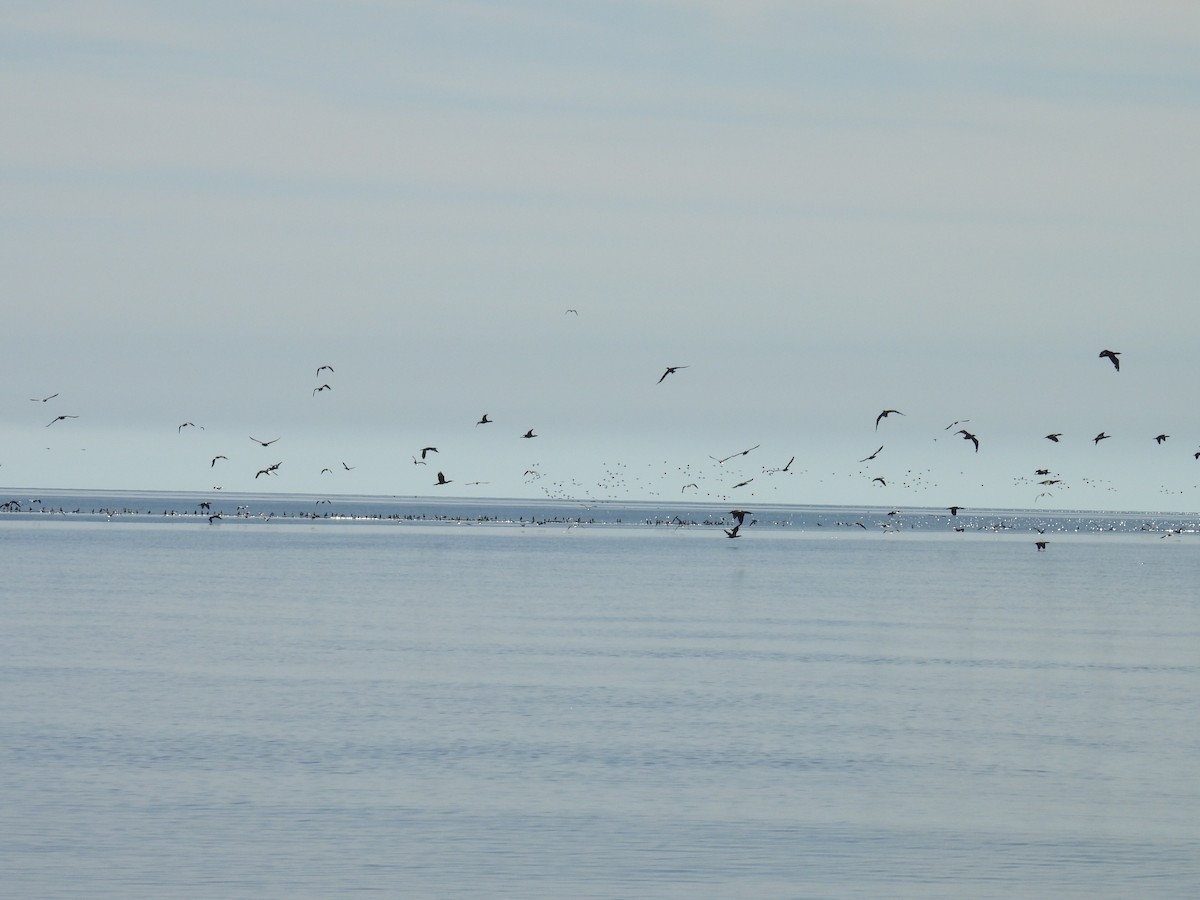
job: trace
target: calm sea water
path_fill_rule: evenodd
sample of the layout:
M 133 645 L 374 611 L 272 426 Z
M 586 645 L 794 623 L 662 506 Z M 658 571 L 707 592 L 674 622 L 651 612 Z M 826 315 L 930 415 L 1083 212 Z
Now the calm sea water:
M 1131 515 L 915 512 L 788 508 L 757 509 L 737 540 L 726 539 L 727 509 L 340 499 L 327 510 L 309 498 L 223 497 L 213 525 L 191 496 L 58 494 L 0 513 L 4 627 L 0 636 L 0 873 L 11 897 L 325 897 L 364 893 L 418 897 L 1184 897 L 1200 895 L 1200 540 L 1193 521 Z

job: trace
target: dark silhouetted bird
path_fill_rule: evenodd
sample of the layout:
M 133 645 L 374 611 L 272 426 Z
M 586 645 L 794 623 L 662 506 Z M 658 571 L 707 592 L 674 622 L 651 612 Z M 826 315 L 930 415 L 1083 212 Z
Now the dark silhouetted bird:
M 313 389 L 313 396 L 318 392 L 329 390 L 331 390 L 331 386 L 328 384 L 323 384 Z
M 881 485 L 886 487 L 886 480 L 882 477 L 876 477 L 872 479 L 872 482 L 879 482 Z
M 739 526 L 743 524 L 745 516 L 753 514 L 750 511 L 741 509 L 735 509 L 730 511 L 730 515 L 736 519 Z
M 663 374 L 657 383 L 661 383 L 668 375 L 675 373 L 680 369 L 690 367 L 688 366 L 668 366 Z
M 249 436 L 251 440 L 254 441 L 264 447 L 267 447 L 279 440 L 278 438 L 266 441 Z
M 1120 352 L 1105 349 L 1097 355 L 1101 358 L 1107 357 L 1112 363 L 1115 369 L 1119 372 L 1120 366 L 1119 358 Z
M 425 459 L 427 454 L 431 452 L 435 453 L 439 452 L 437 447 L 428 446 L 422 448 L 420 452 L 421 458 L 423 460 Z
M 948 509 L 952 516 L 957 516 L 959 510 L 963 508 L 959 506 L 952 506 L 948 508 Z
M 530 429 L 520 437 L 527 439 L 531 439 L 537 437 L 533 430 L 534 429 Z
M 494 421 L 490 419 L 486 412 L 476 424 L 475 422 L 476 426 L 483 424 L 490 424 Z
M 45 426 L 49 427 L 59 421 L 67 419 L 75 419 L 80 417 L 76 415 L 59 415 Z
M 1035 546 L 1038 551 L 1043 551 L 1047 548 L 1048 541 L 1035 541 Z
M 724 529 L 726 536 L 731 539 L 740 537 L 739 530 L 741 526 L 740 523 L 736 525 L 731 529 Z
M 31 402 L 46 402 L 51 399 L 53 399 L 60 394 L 56 393 L 46 397 L 40 398 L 30 398 Z
M 1170 435 L 1164 434 L 1159 434 L 1153 439 L 1160 445 L 1168 439 Z
M 1103 440 L 1112 437 L 1102 431 L 1102 432 L 1093 438 L 1094 444 L 1098 445 L 1099 442 Z
M 978 452 L 979 446 L 978 437 L 964 429 L 961 429 L 954 433 L 963 435 L 963 439 L 973 442 L 975 448 L 975 452 Z
M 1062 435 L 1062 433 L 1052 433 L 1045 436 L 1046 439 L 1056 443 L 1059 442 L 1059 439 Z
M 316 377 L 320 377 L 320 373 L 325 370 L 331 371 L 329 372 L 334 373 L 334 368 L 329 365 L 321 365 L 316 371 Z
M 223 459 L 227 460 L 227 457 L 223 455 L 218 455 L 213 457 L 209 467 L 215 467 L 215 462 L 219 459 Z
M 859 461 L 861 462 L 873 460 L 883 449 L 883 444 L 877 450 L 867 457 Z
M 444 474 L 440 470 L 437 474 L 437 480 L 436 485 L 439 486 L 447 484 L 452 483 L 451 480 L 445 478 Z
M 875 421 L 875 428 L 877 431 L 880 420 L 892 414 L 906 415 L 894 409 L 883 409 L 877 417 Z

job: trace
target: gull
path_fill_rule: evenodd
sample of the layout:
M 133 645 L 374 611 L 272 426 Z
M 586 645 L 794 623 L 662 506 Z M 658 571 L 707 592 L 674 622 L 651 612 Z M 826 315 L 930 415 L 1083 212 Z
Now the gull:
M 694 488 L 698 490 L 699 488 L 698 484 L 694 483 L 684 484 L 681 489 L 681 493 L 685 492 L 689 488 Z
M 1102 440 L 1110 438 L 1111 436 L 1102 431 L 1094 439 L 1093 437 L 1094 444 L 1098 445 L 1098 443 Z
M 443 473 L 440 470 L 437 474 L 437 480 L 436 485 L 439 486 L 451 483 L 451 480 L 446 479 Z
M 1039 486 L 1040 485 L 1048 486 L 1061 483 L 1061 479 L 1046 479 L 1039 482 Z
M 872 483 L 879 482 L 882 486 L 886 487 L 886 480 L 882 477 L 876 477 L 872 479 Z
M 1045 550 L 1049 541 L 1035 541 L 1036 548 L 1039 552 Z
M 332 470 L 330 468 L 326 467 L 321 470 L 320 474 L 333 474 Z
M 59 421 L 67 419 L 75 419 L 80 417 L 76 415 L 59 415 L 53 420 L 44 427 L 49 427 Z
M 688 366 L 668 366 L 663 374 L 657 383 L 661 383 L 667 376 L 676 372 L 680 369 L 690 367 Z
M 734 517 L 737 521 L 738 526 L 743 524 L 745 516 L 753 514 L 750 511 L 741 509 L 735 509 L 730 511 L 730 515 Z
M 267 441 L 260 440 L 250 435 L 250 439 L 258 443 L 263 447 L 267 447 L 279 440 L 279 438 L 274 439 Z
M 421 460 L 425 460 L 427 453 L 431 452 L 435 453 L 439 452 L 437 447 L 428 446 L 420 449 Z
M 859 461 L 861 462 L 873 460 L 884 448 L 882 444 L 877 450 L 867 457 Z
M 958 506 L 952 506 L 948 508 L 948 510 L 952 516 L 957 516 L 959 510 L 964 507 Z
M 281 464 L 280 462 L 259 470 L 254 474 L 256 479 L 263 474 L 270 475 L 274 474 Z
M 220 513 L 209 515 L 208 520 L 209 524 L 211 525 L 218 521 L 220 521 L 222 517 Z
M 181 431 L 183 427 L 198 427 L 202 430 L 204 430 L 203 426 L 196 426 L 192 421 L 186 421 L 177 427 L 177 433 Z
M 948 430 L 959 424 L 964 424 L 970 421 L 969 419 L 967 420 L 957 420 L 951 423 L 944 428 L 944 430 Z
M 1046 469 L 1039 469 L 1034 471 L 1036 475 L 1049 475 L 1051 470 Z
M 476 426 L 483 424 L 489 424 L 493 422 L 493 420 L 489 419 L 488 415 L 486 412 L 476 424 L 475 422 Z
M 527 439 L 531 439 L 539 436 L 534 433 L 533 429 L 529 429 L 526 433 L 520 437 Z
M 773 474 L 781 472 L 788 472 L 795 458 L 794 455 L 783 468 L 764 468 L 763 471 L 767 474 Z
M 884 409 L 877 417 L 875 421 L 875 428 L 877 431 L 880 420 L 892 414 L 906 415 L 894 409 Z
M 317 368 L 315 377 L 320 377 L 320 373 L 325 370 L 331 371 L 329 372 L 334 373 L 334 368 L 329 365 L 323 365 Z
M 53 394 L 43 398 L 30 398 L 30 402 L 45 402 L 58 396 L 59 395 L 57 392 Z
M 1101 358 L 1107 357 L 1112 363 L 1115 369 L 1119 372 L 1120 364 L 1118 358 L 1120 352 L 1104 349 L 1097 355 Z
M 1062 433 L 1052 433 L 1045 436 L 1045 439 L 1049 440 L 1053 442 L 1058 443 Z
M 977 436 L 961 428 L 956 434 L 962 434 L 964 440 L 969 440 L 973 442 L 975 446 L 975 452 L 978 452 L 979 447 L 979 443 Z
M 739 524 L 734 526 L 732 529 L 724 529 L 725 533 L 727 537 L 732 539 L 740 536 L 738 532 L 741 526 L 739 521 Z
M 415 455 L 412 458 L 414 465 L 427 465 L 426 461 L 422 459 L 418 459 Z
M 569 314 L 573 314 L 578 317 L 578 310 L 573 308 L 569 308 L 565 310 L 564 315 Z
M 1153 439 L 1160 445 L 1168 439 L 1170 435 L 1164 434 L 1159 434 Z
M 741 488 L 747 485 L 755 479 L 753 477 L 733 485 L 731 489 Z
M 314 388 L 313 395 L 314 395 L 318 392 L 324 391 L 332 389 L 330 385 L 326 383 Z
M 737 457 L 746 455 L 750 452 L 760 447 L 762 444 L 737 452 L 722 459 L 718 459 L 710 455 L 710 458 L 716 460 L 719 464 L 723 464 L 729 460 Z
M 342 464 L 343 468 L 347 471 L 351 471 L 358 467 L 352 467 L 348 466 L 343 460 Z
M 210 468 L 215 466 L 215 462 L 219 459 L 223 459 L 227 460 L 227 457 L 223 455 L 217 455 L 212 458 L 212 460 L 210 464 Z

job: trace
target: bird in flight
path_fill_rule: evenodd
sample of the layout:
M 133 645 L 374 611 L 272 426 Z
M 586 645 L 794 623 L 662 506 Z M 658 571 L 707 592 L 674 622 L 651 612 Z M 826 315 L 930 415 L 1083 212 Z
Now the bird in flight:
M 954 433 L 963 435 L 963 439 L 973 441 L 975 448 L 975 452 L 978 452 L 979 446 L 978 437 L 964 429 L 961 429 Z
M 873 460 L 883 449 L 883 444 L 877 450 L 867 457 L 859 461 L 861 462 Z
M 1049 440 L 1053 442 L 1058 443 L 1062 433 L 1052 433 L 1045 436 L 1045 439 Z
M 680 369 L 690 367 L 685 365 L 679 366 L 668 366 L 663 374 L 657 383 L 661 383 L 669 375 L 675 373 Z
M 203 426 L 196 426 L 192 421 L 187 421 L 178 426 L 177 433 L 181 431 L 183 427 L 198 427 L 202 430 L 204 430 Z
M 1101 358 L 1107 357 L 1112 363 L 1115 369 L 1119 371 L 1120 367 L 1119 358 L 1120 352 L 1105 349 L 1097 355 Z
M 788 472 L 795 458 L 793 455 L 786 465 L 781 468 L 764 468 L 763 471 L 767 474 L 773 474 L 781 472 Z
M 731 529 L 724 529 L 725 533 L 728 538 L 734 539 L 739 537 L 739 530 L 741 526 L 740 522 Z
M 527 439 L 531 439 L 539 436 L 534 433 L 533 429 L 529 429 L 526 433 L 520 437 Z
M 250 439 L 258 443 L 263 447 L 267 447 L 279 440 L 278 438 L 266 441 L 259 439 L 250 436 Z
M 59 421 L 67 419 L 75 419 L 80 417 L 76 415 L 59 415 L 49 423 L 48 423 L 46 427 L 49 427 Z
M 1153 439 L 1160 445 L 1168 439 L 1170 435 L 1164 434 L 1159 434 Z
M 437 474 L 437 480 L 436 485 L 439 486 L 447 484 L 452 483 L 451 480 L 445 478 L 444 474 L 440 470 Z
M 317 392 L 325 391 L 332 389 L 330 385 L 326 383 L 314 388 L 313 393 L 314 397 Z
M 227 457 L 223 455 L 217 455 L 212 458 L 212 460 L 210 464 L 210 468 L 215 467 L 215 463 L 218 459 L 222 459 L 227 460 Z
M 1111 436 L 1102 431 L 1094 439 L 1093 437 L 1094 444 L 1098 445 L 1098 443 L 1102 440 L 1110 438 Z
M 762 444 L 737 452 L 721 459 L 711 456 L 709 457 L 715 460 L 720 464 L 723 464 L 729 460 L 737 457 L 746 455 L 750 452 L 760 447 Z
M 329 372 L 334 373 L 334 368 L 329 365 L 321 365 L 316 371 L 316 377 L 320 377 L 320 373 L 325 370 L 331 371 Z
M 1039 552 L 1045 550 L 1049 541 L 1035 541 L 1036 548 Z
M 437 447 L 428 446 L 427 447 L 423 447 L 420 451 L 421 458 L 423 461 L 426 457 L 427 453 L 431 452 L 435 453 L 439 452 Z
M 573 308 L 569 308 L 565 310 L 564 315 L 569 314 L 573 314 L 578 317 L 578 310 Z
M 906 415 L 899 411 L 894 409 L 884 409 L 877 417 L 875 421 L 875 428 L 877 431 L 880 420 L 892 414 Z
M 57 392 L 53 394 L 43 398 L 30 398 L 30 402 L 45 402 L 58 396 L 59 395 Z
M 952 506 L 948 508 L 948 510 L 952 516 L 957 516 L 959 510 L 963 508 L 960 506 Z
M 343 468 L 347 471 L 351 471 L 358 467 L 352 467 L 348 466 L 343 460 L 342 464 Z
M 740 526 L 744 523 L 745 516 L 753 514 L 750 511 L 741 509 L 735 509 L 730 511 L 730 515 L 734 517 L 737 521 L 737 525 Z
M 274 474 L 281 465 L 281 462 L 278 462 L 258 471 L 255 476 L 256 480 L 261 475 L 265 474 L 270 475 Z
M 886 480 L 882 477 L 878 477 L 873 478 L 871 482 L 879 482 L 882 486 L 886 487 Z
M 949 430 L 955 426 L 960 424 L 964 424 L 970 421 L 969 419 L 967 420 L 957 420 L 951 423 L 944 428 L 944 430 Z
M 493 422 L 493 420 L 489 419 L 488 415 L 486 412 L 476 424 L 475 422 L 476 426 L 483 424 L 489 424 Z

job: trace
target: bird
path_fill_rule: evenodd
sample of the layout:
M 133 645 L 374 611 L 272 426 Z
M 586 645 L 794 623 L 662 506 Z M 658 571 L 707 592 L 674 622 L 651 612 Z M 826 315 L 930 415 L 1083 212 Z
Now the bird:
M 326 467 L 321 470 L 320 474 L 333 474 L 332 469 Z
M 451 483 L 451 480 L 445 478 L 444 474 L 440 470 L 437 474 L 437 480 L 436 485 L 439 486 Z
M 412 458 L 414 465 L 427 465 L 426 461 L 423 459 L 418 459 L 415 455 Z
M 318 392 L 324 391 L 332 389 L 330 385 L 326 383 L 314 388 L 313 395 L 314 395 Z
M 30 402 L 46 402 L 51 399 L 53 399 L 60 395 L 57 392 L 53 394 L 46 397 L 40 398 L 30 398 Z
M 476 424 L 475 422 L 476 426 L 483 424 L 489 424 L 493 422 L 493 420 L 489 419 L 488 415 L 486 412 Z
M 970 421 L 969 419 L 965 420 L 957 420 L 944 427 L 944 430 L 949 430 L 955 426 L 960 424 L 964 424 Z
M 278 463 L 263 469 L 258 470 L 255 475 L 256 480 L 260 476 L 265 474 L 270 476 L 278 468 L 279 464 Z
M 886 487 L 886 480 L 882 477 L 876 477 L 872 479 L 872 483 L 877 482 Z
M 267 447 L 279 440 L 279 438 L 274 439 L 266 441 L 259 439 L 250 436 L 250 439 L 258 443 L 263 447 Z
M 1102 440 L 1110 438 L 1111 436 L 1102 431 L 1098 435 L 1093 438 L 1094 444 L 1098 445 L 1098 443 Z
M 859 461 L 861 462 L 873 460 L 882 450 L 884 448 L 882 444 L 877 450 L 867 457 Z
M 352 467 L 348 466 L 343 460 L 342 464 L 343 468 L 347 471 L 351 471 L 358 467 Z
M 181 431 L 183 427 L 198 427 L 202 430 L 204 430 L 203 426 L 196 426 L 192 421 L 186 421 L 177 427 L 177 433 Z
M 210 464 L 210 468 L 215 466 L 215 462 L 219 459 L 223 459 L 227 460 L 227 457 L 223 455 L 217 455 L 212 458 L 212 460 Z
M 315 377 L 320 377 L 320 373 L 324 370 L 328 370 L 332 373 L 334 372 L 334 368 L 329 365 L 323 365 L 317 368 Z
M 732 529 L 724 529 L 726 536 L 731 539 L 740 537 L 739 530 L 741 526 L 739 521 L 739 524 L 734 526 Z
M 752 482 L 754 479 L 753 477 L 742 481 L 732 486 L 731 490 L 732 489 L 740 488 L 745 486 Z
M 578 317 L 578 310 L 573 308 L 569 308 L 565 310 L 564 315 L 569 314 L 573 314 Z
M 973 442 L 975 447 L 975 452 L 978 452 L 979 446 L 978 437 L 964 429 L 960 429 L 956 434 L 962 434 L 964 440 L 969 440 Z
M 948 508 L 948 510 L 952 516 L 957 516 L 959 510 L 963 508 L 959 506 L 952 506 Z
M 730 515 L 734 517 L 737 521 L 738 526 L 742 525 L 746 515 L 752 515 L 751 511 L 740 509 L 735 509 L 730 511 Z
M 742 451 L 737 452 L 721 459 L 711 456 L 709 457 L 715 460 L 720 464 L 723 464 L 731 459 L 745 455 L 761 446 L 761 444 Z
M 1049 440 L 1053 442 L 1058 443 L 1062 433 L 1052 433 L 1045 436 L 1045 439 Z
M 877 431 L 880 420 L 892 414 L 906 415 L 894 409 L 883 409 L 877 417 L 875 421 L 875 428 Z
M 1159 434 L 1153 439 L 1160 445 L 1168 439 L 1170 435 L 1164 434 Z
M 534 433 L 533 429 L 529 429 L 526 433 L 520 437 L 527 439 L 531 439 L 539 436 Z
M 1120 366 L 1119 358 L 1120 352 L 1119 352 L 1106 349 L 1101 351 L 1098 355 L 1101 359 L 1107 357 L 1112 363 L 1115 369 L 1119 372 Z
M 216 521 L 220 521 L 222 517 L 220 513 L 219 513 L 208 516 L 208 521 L 210 525 L 214 524 Z
M 1036 548 L 1039 552 L 1045 550 L 1048 544 L 1048 541 L 1035 541 Z
M 428 446 L 420 449 L 421 460 L 425 460 L 427 453 L 431 452 L 435 453 L 439 452 L 437 447 Z
M 676 372 L 680 369 L 690 367 L 685 365 L 679 366 L 668 366 L 663 374 L 657 383 L 661 383 L 667 376 Z
M 75 419 L 80 417 L 76 415 L 59 415 L 45 426 L 49 427 L 59 421 L 67 419 Z
M 1034 471 L 1036 475 L 1049 475 L 1051 470 L 1047 469 L 1038 469 Z

